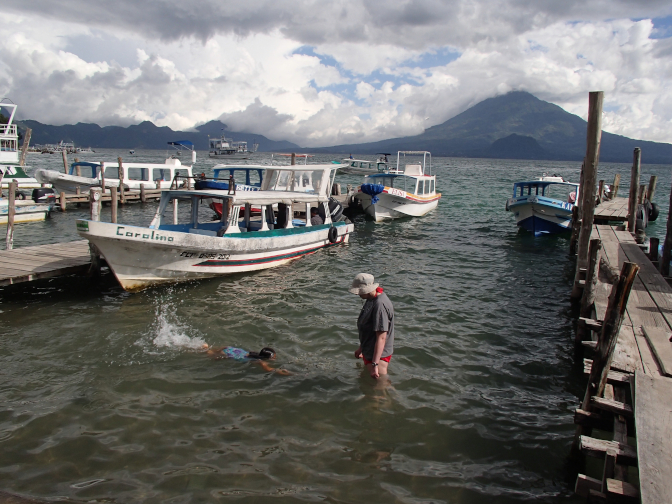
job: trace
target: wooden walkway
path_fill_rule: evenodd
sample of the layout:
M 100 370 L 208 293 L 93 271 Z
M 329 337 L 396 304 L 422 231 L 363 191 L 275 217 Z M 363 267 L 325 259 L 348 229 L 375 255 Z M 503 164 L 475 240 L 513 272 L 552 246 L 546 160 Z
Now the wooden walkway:
M 602 242 L 602 265 L 595 293 L 594 312 L 596 321 L 604 320 L 614 273 L 618 275 L 625 261 L 639 264 L 640 270 L 631 291 L 608 375 L 608 385 L 603 398 L 592 398 L 602 418 L 602 430 L 613 430 L 613 441 L 598 440 L 585 435 L 581 437 L 580 447 L 586 454 L 605 458 L 604 478 L 600 481 L 581 474 L 577 482 L 577 492 L 605 499 L 629 499 L 647 504 L 667 501 L 672 492 L 672 373 L 672 289 L 630 234 L 607 225 L 594 225 L 591 238 L 599 238 Z M 635 482 L 628 480 L 628 465 L 639 466 L 639 491 Z M 590 359 L 584 359 L 584 370 L 589 372 L 593 363 Z M 613 421 L 604 422 L 604 415 L 613 415 Z M 636 435 L 636 448 L 627 442 Z M 590 342 L 583 342 L 588 347 L 595 346 Z
M 90 264 L 89 242 L 85 240 L 37 246 L 25 247 L 7 251 L 0 251 L 0 287 L 45 278 L 86 272 Z
M 618 197 L 612 200 L 608 200 L 601 203 L 595 207 L 594 222 L 598 224 L 606 224 L 609 222 L 623 222 L 627 221 L 628 215 L 628 205 L 629 201 L 628 198 L 620 198 Z

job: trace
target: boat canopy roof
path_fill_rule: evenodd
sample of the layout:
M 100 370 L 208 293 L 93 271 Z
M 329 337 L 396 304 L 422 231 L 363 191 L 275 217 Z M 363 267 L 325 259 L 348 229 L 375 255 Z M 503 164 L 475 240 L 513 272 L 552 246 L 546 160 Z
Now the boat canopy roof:
M 167 142 L 169 146 L 170 145 L 177 147 L 184 147 L 192 149 L 194 148 L 194 144 L 190 141 L 182 140 L 180 141 L 173 141 Z
M 328 201 L 327 197 L 322 194 L 287 191 L 239 191 L 235 194 L 231 194 L 226 190 L 204 189 L 206 190 L 171 190 L 162 192 L 162 198 L 175 199 L 188 199 L 194 196 L 201 198 L 231 199 L 234 205 L 242 205 L 248 203 L 256 205 L 270 205 L 280 203 L 290 204 L 293 203 L 314 203 Z
M 524 186 L 528 186 L 535 187 L 544 188 L 550 185 L 562 185 L 567 186 L 578 187 L 579 184 L 565 181 L 534 180 L 530 181 L 526 181 L 518 182 L 514 183 L 514 190 L 519 187 Z

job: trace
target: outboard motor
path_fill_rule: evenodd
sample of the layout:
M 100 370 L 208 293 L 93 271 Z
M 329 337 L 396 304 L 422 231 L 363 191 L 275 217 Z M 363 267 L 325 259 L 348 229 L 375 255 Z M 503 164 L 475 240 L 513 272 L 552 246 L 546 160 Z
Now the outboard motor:
M 332 222 L 339 222 L 342 216 L 343 212 L 343 206 L 334 198 L 329 198 L 329 208 Z
M 32 198 L 35 203 L 54 203 L 56 198 L 55 191 L 51 188 L 34 188 L 32 194 Z

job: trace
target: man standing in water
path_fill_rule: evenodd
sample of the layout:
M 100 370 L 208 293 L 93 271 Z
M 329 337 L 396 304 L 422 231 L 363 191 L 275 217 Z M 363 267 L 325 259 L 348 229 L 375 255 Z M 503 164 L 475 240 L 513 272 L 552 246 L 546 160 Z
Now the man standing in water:
M 360 296 L 365 302 L 358 318 L 357 324 L 359 335 L 360 345 L 355 354 L 356 358 L 362 358 L 370 373 L 371 377 L 376 379 L 387 374 L 388 365 L 393 353 L 394 331 L 394 311 L 392 303 L 388 297 L 374 280 L 373 274 L 361 273 L 356 275 L 349 291 Z

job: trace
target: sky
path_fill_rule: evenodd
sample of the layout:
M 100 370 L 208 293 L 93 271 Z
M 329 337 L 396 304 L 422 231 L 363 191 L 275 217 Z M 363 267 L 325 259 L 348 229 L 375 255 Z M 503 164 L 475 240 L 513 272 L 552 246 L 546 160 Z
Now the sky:
M 603 130 L 633 138 L 672 143 L 672 3 L 668 0 L 442 0 L 201 0 L 194 2 L 171 0 L 60 0 L 33 0 L 5 4 L 0 22 L 0 95 L 18 104 L 17 117 L 57 125 L 81 122 L 126 126 L 147 120 L 177 130 L 189 130 L 211 120 L 221 119 L 231 131 L 251 132 L 309 147 L 367 142 L 419 134 L 429 127 L 440 124 L 486 98 L 521 89 L 586 119 L 589 91 L 605 91 Z

